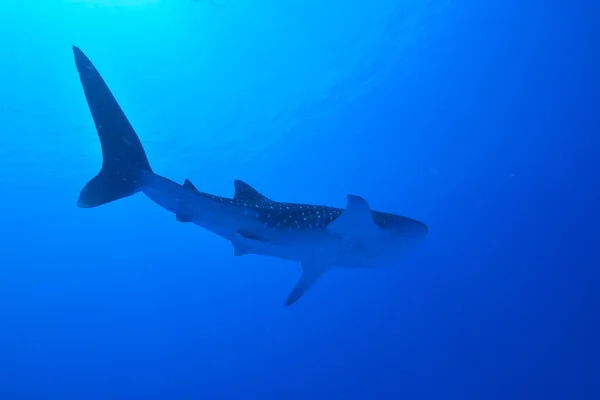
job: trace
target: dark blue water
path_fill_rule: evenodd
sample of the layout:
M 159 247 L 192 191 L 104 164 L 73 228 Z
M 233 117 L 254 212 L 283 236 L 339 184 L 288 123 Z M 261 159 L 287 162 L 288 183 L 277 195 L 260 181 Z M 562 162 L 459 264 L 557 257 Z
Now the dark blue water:
M 374 0 L 370 2 L 243 0 L 2 1 L 0 9 L 0 399 L 595 399 L 600 398 L 600 296 L 599 171 L 600 86 L 599 5 L 595 2 Z M 298 264 L 255 256 L 233 257 L 231 244 L 195 226 L 181 223 L 140 194 L 93 210 L 75 207 L 80 189 L 100 169 L 100 148 L 72 58 L 71 45 L 80 46 L 99 69 L 142 139 L 155 171 L 179 182 L 189 178 L 202 191 L 231 197 L 235 178 L 244 180 L 273 200 L 344 206 L 347 192 L 365 197 L 374 208 L 423 220 L 431 230 L 425 243 L 396 267 L 373 271 L 333 270 L 296 304 L 286 309 L 282 304 L 301 273 Z

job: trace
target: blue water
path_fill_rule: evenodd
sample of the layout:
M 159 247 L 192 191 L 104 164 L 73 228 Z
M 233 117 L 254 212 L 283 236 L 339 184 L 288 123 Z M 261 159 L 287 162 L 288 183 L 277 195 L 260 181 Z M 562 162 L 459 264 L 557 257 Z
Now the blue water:
M 600 243 L 598 205 L 600 201 L 600 59 L 598 2 L 422 0 L 341 1 L 337 0 L 2 0 L 0 12 L 0 400 L 45 399 L 600 399 Z M 296 304 L 286 309 L 282 304 L 301 273 L 298 264 L 255 256 L 233 257 L 231 244 L 195 226 L 180 223 L 141 194 L 91 210 L 75 207 L 80 189 L 100 168 L 100 147 L 72 57 L 71 45 L 79 46 L 99 69 L 139 134 L 155 171 L 181 183 L 188 177 L 202 191 L 231 197 L 234 179 L 242 179 L 273 200 L 344 206 L 347 192 L 365 197 L 374 208 L 423 220 L 431 229 L 425 243 L 396 267 L 370 271 L 334 270 L 327 274 Z

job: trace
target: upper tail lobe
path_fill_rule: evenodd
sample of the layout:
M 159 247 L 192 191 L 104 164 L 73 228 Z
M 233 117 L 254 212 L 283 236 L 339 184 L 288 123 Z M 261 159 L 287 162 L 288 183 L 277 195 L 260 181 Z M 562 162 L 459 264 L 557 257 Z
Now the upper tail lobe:
M 78 206 L 84 208 L 96 207 L 131 195 L 139 191 L 142 171 L 152 171 L 141 142 L 130 123 L 101 76 L 89 59 L 80 49 L 74 46 L 73 49 L 75 61 L 87 102 L 93 118 L 101 145 L 103 161 L 101 171 L 85 185 L 80 194 L 78 201 Z

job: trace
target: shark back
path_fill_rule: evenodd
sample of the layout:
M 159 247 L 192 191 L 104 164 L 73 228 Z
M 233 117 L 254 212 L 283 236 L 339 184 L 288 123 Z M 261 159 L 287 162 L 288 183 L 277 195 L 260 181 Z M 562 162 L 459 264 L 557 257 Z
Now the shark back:
M 186 179 L 183 186 L 204 196 L 222 203 L 227 203 L 235 207 L 251 210 L 254 217 L 264 228 L 277 231 L 282 230 L 292 231 L 303 230 L 325 230 L 344 213 L 345 209 L 321 205 L 297 203 L 279 202 L 267 197 L 247 183 L 238 179 L 234 180 L 234 198 L 221 197 L 199 191 L 192 182 Z M 371 222 L 381 230 L 402 232 L 409 234 L 420 234 L 427 233 L 427 226 L 419 221 L 406 217 L 394 214 L 372 210 L 368 207 L 363 211 L 369 217 L 367 222 Z M 185 216 L 177 216 L 178 220 L 186 222 Z

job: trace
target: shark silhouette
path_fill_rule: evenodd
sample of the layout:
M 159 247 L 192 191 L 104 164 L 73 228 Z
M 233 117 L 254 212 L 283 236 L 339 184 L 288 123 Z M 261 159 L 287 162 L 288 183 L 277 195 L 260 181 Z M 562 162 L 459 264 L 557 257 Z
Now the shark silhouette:
M 87 183 L 81 191 L 77 205 L 82 208 L 92 208 L 141 192 L 161 207 L 175 214 L 177 221 L 193 223 L 231 241 L 235 257 L 250 254 L 267 256 L 300 262 L 302 267 L 301 277 L 285 302 L 286 307 L 293 304 L 328 270 L 335 267 L 352 268 L 372 268 L 395 263 L 409 250 L 422 241 L 428 231 L 427 226 L 416 220 L 388 213 L 371 210 L 366 200 L 356 195 L 348 195 L 345 209 L 316 205 L 279 202 L 268 198 L 241 180 L 234 180 L 235 193 L 232 199 L 198 191 L 188 179 L 181 185 L 153 172 L 139 138 L 102 77 L 86 55 L 74 45 L 74 58 L 87 102 L 93 118 L 101 146 L 103 159 L 100 172 Z

